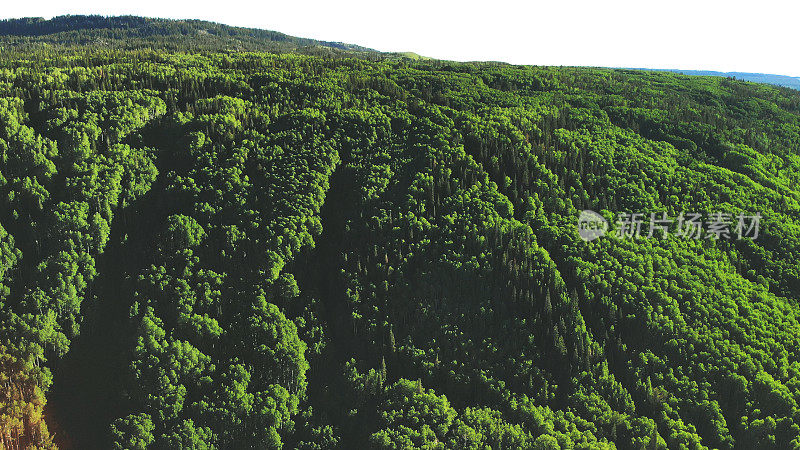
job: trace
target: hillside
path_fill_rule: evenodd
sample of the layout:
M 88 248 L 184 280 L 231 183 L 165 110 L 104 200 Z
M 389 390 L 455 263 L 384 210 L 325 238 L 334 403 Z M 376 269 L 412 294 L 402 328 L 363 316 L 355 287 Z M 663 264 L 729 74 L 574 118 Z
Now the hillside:
M 0 52 L 0 385 L 0 448 L 241 449 L 726 448 L 800 448 L 800 91 L 721 78 L 626 70 L 534 67 L 387 58 L 375 60 L 336 50 L 336 57 L 280 52 L 191 51 L 196 44 L 171 52 L 159 38 L 143 48 L 94 47 L 73 30 L 27 25 L 29 38 L 75 32 L 75 44 L 30 52 L 23 44 Z M 588 242 L 577 225 L 584 209 L 598 212 L 614 232 Z M 645 217 L 640 236 L 627 236 L 625 212 Z M 651 214 L 673 226 L 647 237 Z
M 340 50 L 361 53 L 375 53 L 375 50 L 356 45 L 294 37 L 273 31 L 258 29 L 236 27 L 200 20 L 177 20 L 124 16 L 113 17 L 72 15 L 55 17 L 51 19 L 31 18 L 0 20 L 0 47 L 19 49 L 39 48 L 43 46 L 68 47 L 82 46 L 97 49 L 103 48 L 128 49 L 151 48 L 169 50 L 218 51 L 315 52 L 322 50 Z
M 759 83 L 770 84 L 800 90 L 800 78 L 782 75 L 767 74 L 759 73 L 737 72 L 726 72 L 695 70 L 680 70 L 658 69 L 638 69 L 641 70 L 649 70 L 668 71 L 687 75 L 700 76 L 713 76 L 730 78 Z
M 17 50 L 45 50 L 54 48 L 115 49 L 135 50 L 143 48 L 172 51 L 203 51 L 297 53 L 319 56 L 337 56 L 360 57 L 370 59 L 405 59 L 414 61 L 432 59 L 413 52 L 381 52 L 359 45 L 290 36 L 279 32 L 260 29 L 236 27 L 200 20 L 177 20 L 128 16 L 71 15 L 55 17 L 51 19 L 31 18 L 0 20 L 0 49 L 5 48 Z M 778 75 L 737 72 L 722 72 L 694 70 L 645 69 L 631 70 L 666 71 L 695 76 L 716 76 L 787 87 L 800 90 L 800 78 Z

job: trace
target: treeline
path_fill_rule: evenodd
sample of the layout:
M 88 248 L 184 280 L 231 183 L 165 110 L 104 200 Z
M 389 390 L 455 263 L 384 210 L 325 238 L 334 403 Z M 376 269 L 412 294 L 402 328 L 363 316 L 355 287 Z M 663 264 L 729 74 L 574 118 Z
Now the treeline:
M 6 19 L 0 21 L 0 45 L 17 49 L 36 49 L 56 47 L 95 49 L 102 48 L 127 49 L 132 50 L 146 48 L 177 51 L 256 51 L 336 54 L 341 51 L 347 51 L 352 56 L 360 54 L 378 54 L 375 50 L 356 45 L 295 37 L 274 31 L 260 29 L 236 27 L 200 20 L 182 20 L 162 19 L 131 16 L 66 15 L 50 19 L 36 18 Z

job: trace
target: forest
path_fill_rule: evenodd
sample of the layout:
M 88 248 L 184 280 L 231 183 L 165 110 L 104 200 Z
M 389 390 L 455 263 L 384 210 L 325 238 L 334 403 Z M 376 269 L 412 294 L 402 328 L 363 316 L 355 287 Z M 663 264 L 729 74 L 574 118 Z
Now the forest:
M 201 50 L 160 36 L 148 46 L 115 45 L 113 32 L 77 20 L 54 30 L 35 20 L 0 24 L 0 256 L 0 449 L 781 449 L 800 448 L 800 91 L 730 79 L 617 69 L 519 66 L 422 60 L 332 47 L 230 50 L 228 38 L 206 41 Z M 758 238 L 605 237 L 586 242 L 576 226 L 582 210 L 596 211 L 612 224 L 624 212 L 678 216 L 683 213 L 761 215 Z M 66 33 L 76 39 L 53 48 L 50 33 Z M 111 44 L 91 45 L 100 35 Z

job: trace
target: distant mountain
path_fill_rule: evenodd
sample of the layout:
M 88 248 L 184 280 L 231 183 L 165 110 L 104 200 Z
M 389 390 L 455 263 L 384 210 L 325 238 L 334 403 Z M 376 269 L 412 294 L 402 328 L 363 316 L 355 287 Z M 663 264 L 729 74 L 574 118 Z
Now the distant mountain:
M 57 47 L 84 47 L 94 49 L 148 49 L 175 51 L 262 51 L 276 53 L 296 53 L 320 55 L 345 52 L 349 56 L 420 61 L 433 59 L 410 52 L 382 52 L 359 45 L 297 37 L 270 30 L 238 27 L 200 20 L 179 20 L 130 16 L 66 15 L 47 19 L 41 17 L 0 20 L 0 49 L 32 50 Z M 640 68 L 635 70 L 670 72 L 690 75 L 723 77 L 787 87 L 800 90 L 800 78 L 781 75 L 753 73 Z
M 730 78 L 747 81 L 775 85 L 800 90 L 800 78 L 782 75 L 740 72 L 720 72 L 714 71 L 692 70 L 664 69 L 636 69 L 639 70 L 669 72 L 679 73 L 688 75 L 707 76 L 716 76 Z
M 321 49 L 373 53 L 377 50 L 350 44 L 295 37 L 274 31 L 230 26 L 201 20 L 177 20 L 128 16 L 108 17 L 96 15 L 70 15 L 55 17 L 49 20 L 42 18 L 25 18 L 0 21 L 0 47 L 7 46 L 18 48 L 49 46 L 69 46 L 82 45 L 95 47 L 132 48 L 152 48 L 172 50 L 226 50 L 288 52 L 292 51 L 307 52 L 317 52 Z

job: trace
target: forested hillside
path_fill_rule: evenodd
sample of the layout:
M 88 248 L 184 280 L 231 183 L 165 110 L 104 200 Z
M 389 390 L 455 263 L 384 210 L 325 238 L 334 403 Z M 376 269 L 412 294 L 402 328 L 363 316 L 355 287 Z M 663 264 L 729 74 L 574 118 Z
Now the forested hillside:
M 344 50 L 349 51 L 351 56 L 375 54 L 375 50 L 356 45 L 295 37 L 274 31 L 230 26 L 201 20 L 177 20 L 127 16 L 106 17 L 102 16 L 69 15 L 55 17 L 48 20 L 41 18 L 28 18 L 0 20 L 0 48 L 31 51 L 51 51 L 55 48 L 122 49 L 136 50 L 144 48 L 165 50 L 218 51 L 266 51 L 276 53 L 290 52 L 312 54 L 328 54 Z
M 763 83 L 787 87 L 800 90 L 800 77 L 757 73 L 737 72 L 724 72 L 697 70 L 680 70 L 656 69 L 660 71 L 668 71 L 687 75 L 716 76 L 754 82 Z
M 0 446 L 6 448 L 142 449 L 581 448 L 800 448 L 800 91 L 717 78 L 636 71 L 470 64 L 289 54 L 80 49 L 0 52 Z M 758 239 L 632 238 L 608 236 L 586 243 L 575 225 L 584 208 L 600 212 L 613 224 L 618 212 L 762 214 Z

